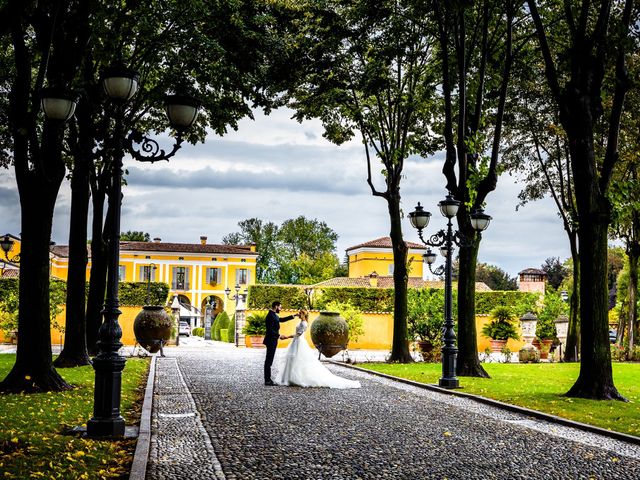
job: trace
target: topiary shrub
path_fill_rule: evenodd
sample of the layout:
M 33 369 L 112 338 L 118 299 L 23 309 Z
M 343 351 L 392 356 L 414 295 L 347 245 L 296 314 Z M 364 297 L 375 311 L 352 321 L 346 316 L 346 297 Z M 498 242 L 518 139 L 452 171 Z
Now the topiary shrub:
M 204 332 L 205 334 L 204 328 L 200 327 L 197 327 L 192 330 L 192 335 L 199 337 L 204 337 Z
M 228 314 L 224 311 L 221 311 L 216 317 L 213 323 L 212 330 L 212 339 L 216 341 L 221 341 L 220 329 L 224 328 L 228 328 L 230 321 Z
M 228 342 L 231 343 L 235 343 L 236 316 L 237 315 L 233 314 L 229 323 L 228 330 Z

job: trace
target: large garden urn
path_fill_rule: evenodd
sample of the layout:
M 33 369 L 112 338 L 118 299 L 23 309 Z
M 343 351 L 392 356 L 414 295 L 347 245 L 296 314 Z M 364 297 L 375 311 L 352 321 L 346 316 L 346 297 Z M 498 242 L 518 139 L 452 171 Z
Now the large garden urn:
M 525 342 L 525 344 L 520 350 L 518 354 L 520 363 L 538 363 L 540 360 L 540 352 L 532 343 L 536 336 L 536 329 L 538 318 L 533 313 L 529 312 L 520 317 L 520 323 L 522 332 L 522 336 Z
M 561 315 L 554 321 L 556 329 L 556 335 L 561 345 L 561 348 L 564 353 L 564 349 L 565 351 L 568 333 L 569 323 L 569 319 L 566 315 Z
M 165 310 L 164 306 L 145 305 L 135 318 L 133 327 L 135 336 L 137 341 L 140 345 L 151 353 L 154 353 L 160 350 L 161 341 L 166 342 L 170 339 L 174 323 L 173 319 Z
M 347 347 L 349 336 L 349 328 L 345 319 L 337 312 L 321 311 L 319 315 L 312 323 L 310 329 L 311 338 L 318 351 L 328 358 L 333 356 Z
M 522 333 L 522 337 L 525 342 L 524 348 L 534 348 L 532 342 L 536 335 L 536 327 L 538 319 L 533 313 L 529 312 L 523 315 L 520 319 Z

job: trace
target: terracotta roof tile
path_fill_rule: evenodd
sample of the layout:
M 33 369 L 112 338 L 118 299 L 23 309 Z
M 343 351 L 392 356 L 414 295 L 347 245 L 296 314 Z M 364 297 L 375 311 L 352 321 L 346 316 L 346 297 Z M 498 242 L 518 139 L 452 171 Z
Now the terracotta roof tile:
M 137 251 L 160 252 L 185 253 L 210 254 L 221 254 L 230 255 L 234 254 L 241 255 L 250 255 L 257 256 L 258 252 L 252 252 L 250 245 L 195 244 L 172 243 L 158 242 L 142 242 L 124 241 L 120 243 L 120 251 Z M 50 251 L 55 255 L 62 258 L 68 258 L 69 254 L 69 247 L 66 245 L 56 245 L 51 247 Z M 90 258 L 90 246 L 88 246 L 89 256 Z
M 391 238 L 387 236 L 388 237 L 381 237 L 377 239 L 366 242 L 350 247 L 346 249 L 347 252 L 359 248 L 392 248 Z M 409 248 L 426 250 L 426 247 L 424 245 L 412 242 L 404 241 Z
M 0 278 L 18 278 L 19 276 L 19 269 L 12 268 L 8 269 L 10 268 L 4 270 L 0 276 Z
M 542 275 L 546 276 L 546 273 L 542 270 L 534 268 L 528 268 L 519 272 L 519 275 L 524 274 L 533 274 Z
M 247 245 L 202 244 L 167 243 L 163 242 L 135 242 L 127 241 L 125 242 L 120 242 L 120 247 L 121 251 L 144 251 L 167 252 L 190 253 L 225 254 L 258 255 L 258 252 L 251 252 L 251 246 Z

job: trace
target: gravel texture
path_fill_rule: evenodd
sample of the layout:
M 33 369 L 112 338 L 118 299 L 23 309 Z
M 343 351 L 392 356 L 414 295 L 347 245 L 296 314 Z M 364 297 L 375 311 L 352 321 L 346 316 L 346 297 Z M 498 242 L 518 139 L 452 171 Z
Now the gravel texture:
M 640 447 L 568 427 L 560 426 L 464 399 L 442 394 L 333 365 L 328 367 L 340 376 L 360 380 L 363 388 L 350 390 L 308 389 L 292 387 L 265 387 L 262 380 L 262 367 L 265 351 L 258 349 L 236 349 L 231 345 L 206 342 L 194 347 L 184 346 L 164 350 L 168 358 L 158 358 L 154 401 L 151 449 L 147 479 L 163 479 L 409 479 L 640 479 Z M 284 352 L 279 350 L 274 367 Z

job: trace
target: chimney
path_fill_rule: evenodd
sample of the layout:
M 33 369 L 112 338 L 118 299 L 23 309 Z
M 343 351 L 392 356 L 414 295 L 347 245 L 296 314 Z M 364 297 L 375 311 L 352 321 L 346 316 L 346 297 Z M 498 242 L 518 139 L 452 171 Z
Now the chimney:
M 253 241 L 250 245 L 250 251 L 252 252 L 256 252 L 257 244 L 254 242 Z
M 153 242 L 158 243 L 162 242 L 161 241 L 161 238 L 157 237 L 155 237 L 154 239 L 153 237 Z
M 378 284 L 378 275 L 374 270 L 369 276 L 369 282 L 371 287 L 376 288 L 377 288 Z
M 200 236 L 200 241 L 202 245 L 206 245 L 207 241 L 207 236 Z

